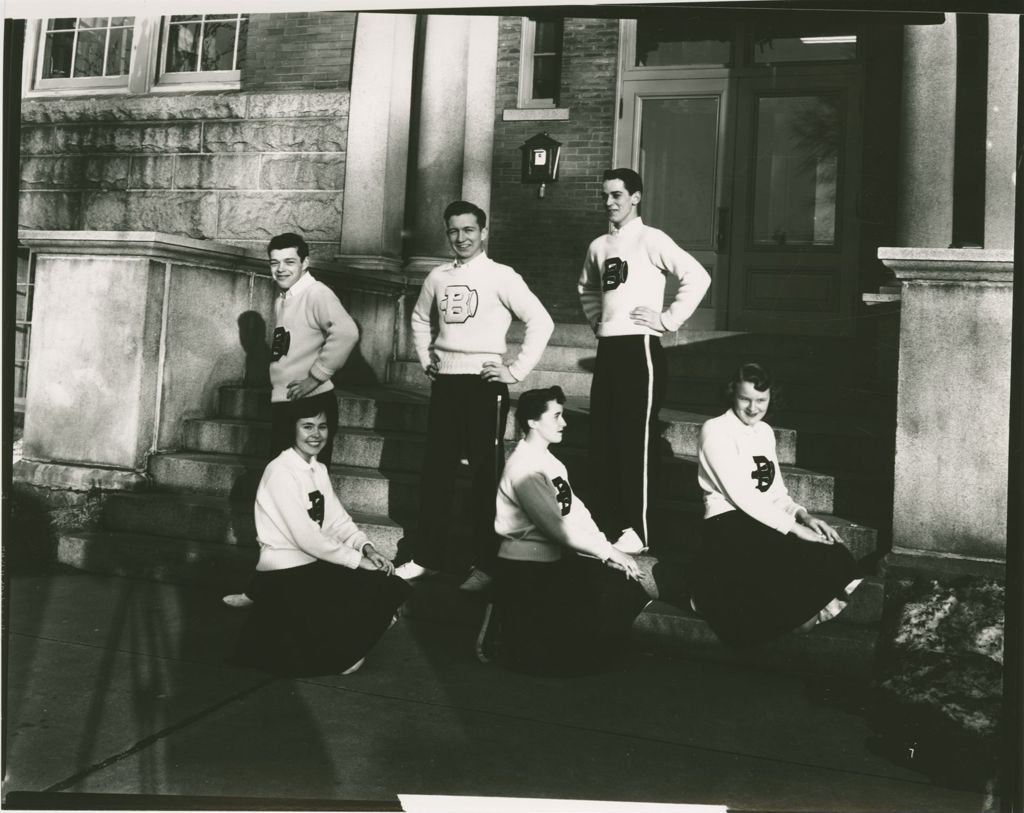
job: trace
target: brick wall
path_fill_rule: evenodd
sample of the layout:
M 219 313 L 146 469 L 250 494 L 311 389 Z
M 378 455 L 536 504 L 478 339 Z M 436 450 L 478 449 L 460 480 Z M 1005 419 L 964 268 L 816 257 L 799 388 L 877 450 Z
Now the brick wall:
M 254 91 L 296 89 L 332 90 L 349 89 L 356 20 L 356 12 L 293 12 L 251 15 L 249 20 L 245 68 L 242 78 L 242 89 Z
M 500 20 L 497 81 L 495 145 L 493 168 L 489 252 L 497 260 L 512 265 L 525 277 L 533 290 L 545 301 L 559 321 L 582 320 L 575 287 L 588 243 L 607 228 L 600 196 L 602 171 L 611 166 L 615 120 L 618 20 L 569 18 L 565 20 L 560 105 L 569 109 L 569 121 L 502 121 L 502 110 L 516 107 L 519 69 L 520 18 L 505 17 Z M 520 145 L 537 132 L 546 132 L 562 144 L 558 182 L 547 185 L 545 198 L 539 200 L 536 186 L 520 183 Z

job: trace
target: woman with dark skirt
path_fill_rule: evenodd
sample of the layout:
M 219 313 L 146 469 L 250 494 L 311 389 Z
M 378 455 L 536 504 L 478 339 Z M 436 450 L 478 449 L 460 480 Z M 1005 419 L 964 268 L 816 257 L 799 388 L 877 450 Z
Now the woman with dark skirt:
M 805 631 L 836 616 L 846 605 L 850 594 L 860 583 L 857 565 L 836 530 L 795 502 L 786 491 L 777 457 L 774 431 L 763 420 L 771 399 L 771 380 L 759 364 L 747 363 L 740 366 L 729 386 L 732 405 L 727 412 L 704 423 L 700 434 L 698 480 L 704 495 L 703 539 L 689 576 L 693 609 L 704 617 L 721 641 L 737 646 L 755 645 L 793 631 Z
M 505 464 L 498 488 L 495 528 L 501 538 L 492 611 L 488 611 L 478 644 L 478 656 L 487 661 L 487 653 L 480 650 L 490 631 L 497 625 L 497 659 L 510 669 L 543 676 L 563 676 L 600 671 L 618 663 L 635 618 L 651 599 L 641 582 L 644 577 L 637 560 L 608 541 L 570 486 L 565 466 L 549 452 L 549 445 L 561 441 L 566 422 L 563 416 L 564 393 L 558 386 L 523 393 L 518 400 L 516 422 L 525 435 Z
M 296 407 L 294 444 L 267 465 L 256 494 L 255 518 L 260 554 L 251 588 L 255 602 L 240 636 L 232 664 L 253 667 L 282 676 L 306 676 L 354 672 L 363 664 L 366 655 L 388 628 L 411 588 L 394 574 L 393 564 L 380 554 L 357 526 L 337 498 L 325 466 L 315 458 L 327 439 L 328 424 L 323 411 L 306 416 L 299 400 Z

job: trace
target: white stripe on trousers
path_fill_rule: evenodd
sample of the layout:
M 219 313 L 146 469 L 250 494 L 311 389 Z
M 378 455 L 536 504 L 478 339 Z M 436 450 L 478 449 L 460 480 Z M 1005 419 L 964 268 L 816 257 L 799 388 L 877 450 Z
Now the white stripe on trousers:
M 651 351 L 651 336 L 645 336 L 644 347 L 648 374 L 647 397 L 647 405 L 645 417 L 643 461 L 643 471 L 642 480 L 643 484 L 642 499 L 643 540 L 645 545 L 650 545 L 650 540 L 648 534 L 648 482 L 651 414 L 653 403 L 653 384 L 654 372 Z

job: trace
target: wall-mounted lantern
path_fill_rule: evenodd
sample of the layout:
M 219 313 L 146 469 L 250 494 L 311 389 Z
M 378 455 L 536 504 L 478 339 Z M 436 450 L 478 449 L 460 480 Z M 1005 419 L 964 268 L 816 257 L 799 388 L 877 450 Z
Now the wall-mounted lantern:
M 520 148 L 522 152 L 522 162 L 521 179 L 523 183 L 539 183 L 538 196 L 543 199 L 547 183 L 557 181 L 561 143 L 544 133 L 539 133 L 526 141 Z

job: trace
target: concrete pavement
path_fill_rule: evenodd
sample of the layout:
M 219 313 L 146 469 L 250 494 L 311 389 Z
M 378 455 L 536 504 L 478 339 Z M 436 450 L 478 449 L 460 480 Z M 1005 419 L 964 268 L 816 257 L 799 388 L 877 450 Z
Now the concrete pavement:
M 817 699 L 825 680 L 690 660 L 665 653 L 645 653 L 619 672 L 568 681 L 520 676 L 475 661 L 471 631 L 418 618 L 401 618 L 355 675 L 283 681 L 222 664 L 245 613 L 224 608 L 211 590 L 60 570 L 8 575 L 4 794 L 46 790 L 79 802 L 73 794 L 135 794 L 233 798 L 235 807 L 296 806 L 344 808 L 344 800 L 398 810 L 398 794 L 441 794 L 723 805 L 736 810 L 955 812 L 994 810 L 998 805 L 986 795 L 941 787 L 870 752 L 864 742 L 873 734 L 863 717 Z

